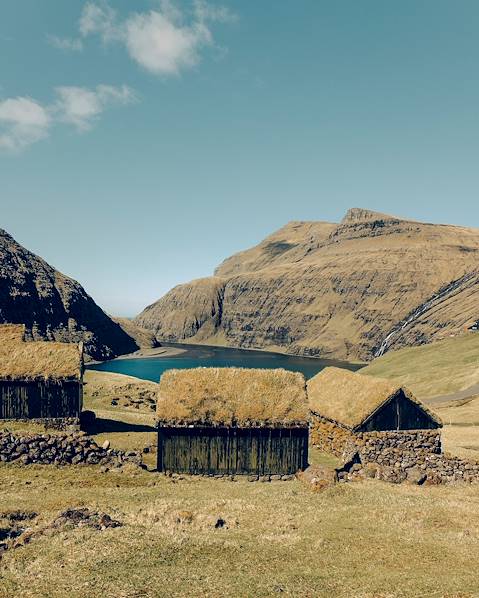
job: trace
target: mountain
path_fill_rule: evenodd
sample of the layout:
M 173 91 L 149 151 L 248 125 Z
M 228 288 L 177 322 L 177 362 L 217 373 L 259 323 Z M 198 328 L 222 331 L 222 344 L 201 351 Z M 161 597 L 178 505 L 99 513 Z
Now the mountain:
M 116 323 L 111 320 L 85 291 L 79 283 L 57 271 L 43 260 L 20 245 L 6 232 L 0 228 L 0 322 L 22 323 L 26 325 L 27 335 L 34 339 L 56 340 L 70 342 L 84 341 L 86 353 L 95 359 L 104 360 L 139 349 L 136 342 Z
M 228 258 L 216 269 L 214 277 L 197 280 L 176 287 L 155 303 L 147 307 L 136 319 L 136 323 L 155 332 L 160 340 L 178 341 L 280 351 L 289 353 L 355 360 L 368 360 L 390 348 L 425 343 L 459 332 L 479 319 L 479 229 L 417 222 L 359 208 L 352 208 L 339 224 L 323 222 L 291 222 L 254 247 Z
M 135 342 L 138 348 L 145 349 L 156 348 L 161 344 L 157 341 L 156 336 L 151 330 L 147 330 L 135 324 L 131 319 L 124 317 L 120 317 L 110 316 L 112 320 L 120 326 Z

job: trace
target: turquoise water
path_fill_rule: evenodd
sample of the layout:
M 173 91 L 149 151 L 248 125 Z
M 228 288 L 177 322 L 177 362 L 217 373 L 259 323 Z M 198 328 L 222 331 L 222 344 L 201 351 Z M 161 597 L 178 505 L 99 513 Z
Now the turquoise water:
M 352 370 L 357 370 L 361 366 L 344 362 L 292 356 L 288 356 L 272 353 L 225 348 L 171 344 L 166 346 L 171 346 L 186 349 L 186 353 L 166 358 L 158 357 L 135 359 L 119 359 L 88 366 L 89 369 L 119 373 L 157 382 L 166 370 L 176 368 L 180 369 L 198 367 L 226 367 L 230 366 L 252 368 L 284 368 L 289 370 L 302 372 L 306 378 L 310 378 L 327 366 L 341 367 Z

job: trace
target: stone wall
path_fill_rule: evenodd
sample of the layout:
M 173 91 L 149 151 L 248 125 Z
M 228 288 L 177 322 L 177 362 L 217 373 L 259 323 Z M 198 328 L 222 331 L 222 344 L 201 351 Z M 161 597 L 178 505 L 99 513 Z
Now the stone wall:
M 440 430 L 410 430 L 354 433 L 318 416 L 313 416 L 311 426 L 311 443 L 321 450 L 336 455 L 344 461 L 344 467 L 338 469 L 340 479 L 353 479 L 357 477 L 374 477 L 396 483 L 408 480 L 417 483 L 425 483 L 437 484 L 461 481 L 468 482 L 479 482 L 479 463 L 462 459 L 442 453 Z
M 141 464 L 141 456 L 134 452 L 125 452 L 108 448 L 106 444 L 102 447 L 98 446 L 94 440 L 82 432 L 71 434 L 36 434 L 32 435 L 16 434 L 6 431 L 0 431 L 0 462 L 16 462 L 20 464 L 45 464 L 68 465 L 87 464 L 91 465 L 98 464 L 114 464 L 121 465 L 127 462 Z
M 393 466 L 397 464 L 405 468 L 411 467 L 424 462 L 425 458 L 431 455 L 441 454 L 441 440 L 439 430 L 404 430 L 400 431 L 368 432 L 355 434 L 355 444 L 358 449 L 363 462 L 375 462 L 381 465 Z
M 355 447 L 355 436 L 351 431 L 346 428 L 341 427 L 313 413 L 310 428 L 310 442 L 321 451 L 329 453 L 341 458 Z

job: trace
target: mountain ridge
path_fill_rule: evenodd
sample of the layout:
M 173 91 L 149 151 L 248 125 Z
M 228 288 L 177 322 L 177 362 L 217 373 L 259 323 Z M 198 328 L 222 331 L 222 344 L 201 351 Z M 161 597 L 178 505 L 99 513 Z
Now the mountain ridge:
M 478 271 L 479 230 L 460 226 L 423 223 L 360 208 L 351 208 L 340 223 L 291 221 L 255 246 L 230 256 L 216 268 L 214 277 L 177 286 L 134 319 L 140 325 L 153 331 L 160 340 L 177 341 L 274 350 L 294 354 L 366 360 L 371 359 L 389 333 L 417 309 L 454 281 Z M 478 319 L 473 303 L 479 296 L 479 284 L 471 284 L 460 295 L 450 295 L 446 304 L 433 301 L 434 312 L 427 308 L 420 318 L 394 339 L 394 348 L 425 342 L 460 332 L 466 325 Z M 467 300 L 466 317 L 461 317 L 461 302 Z
M 109 359 L 125 353 L 136 351 L 138 346 L 134 339 L 126 333 L 120 325 L 112 321 L 87 293 L 78 282 L 55 269 L 42 258 L 31 252 L 18 243 L 7 231 L 0 229 L 0 323 L 25 323 L 27 336 L 34 340 L 54 340 L 68 342 L 84 341 L 86 353 L 91 357 L 100 360 Z

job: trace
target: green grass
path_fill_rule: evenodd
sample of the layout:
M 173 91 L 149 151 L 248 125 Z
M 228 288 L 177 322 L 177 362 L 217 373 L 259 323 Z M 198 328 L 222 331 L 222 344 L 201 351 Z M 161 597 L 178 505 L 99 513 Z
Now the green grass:
M 407 348 L 391 352 L 375 360 L 368 366 L 361 370 L 361 374 L 376 376 L 396 380 L 406 385 L 415 393 L 418 398 L 424 399 L 440 395 L 452 393 L 469 387 L 479 382 L 479 333 L 470 333 L 461 336 L 418 347 Z

